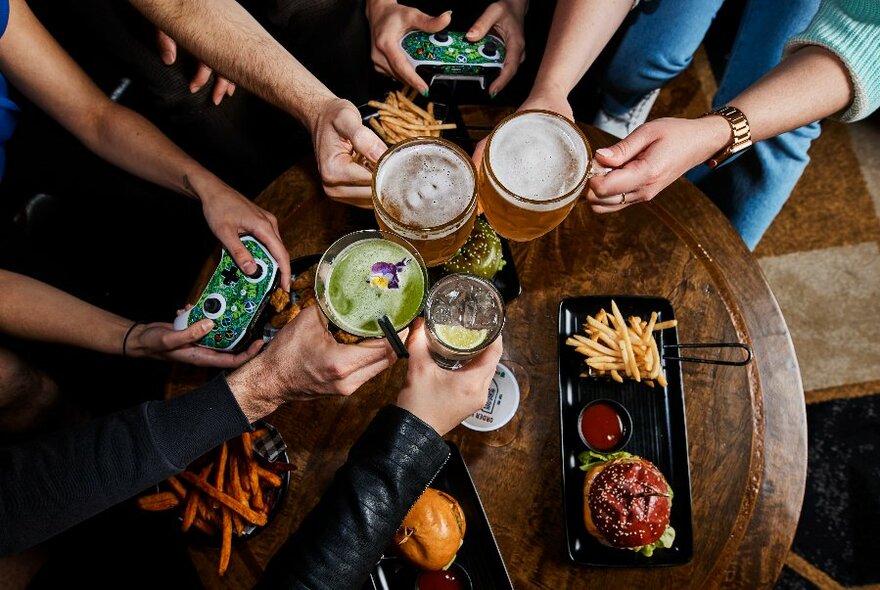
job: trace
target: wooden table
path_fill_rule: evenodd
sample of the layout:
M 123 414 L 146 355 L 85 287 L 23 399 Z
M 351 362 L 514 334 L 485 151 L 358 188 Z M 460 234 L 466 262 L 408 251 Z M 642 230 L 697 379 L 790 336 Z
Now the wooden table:
M 793 538 L 801 507 L 806 471 L 806 422 L 802 385 L 790 336 L 778 306 L 756 262 L 721 213 L 693 186 L 681 179 L 648 205 L 636 205 L 616 214 L 595 216 L 582 201 L 558 229 L 533 242 L 511 244 L 524 293 L 507 307 L 504 359 L 523 366 L 529 382 L 515 421 L 496 433 L 482 434 L 459 427 L 447 437 L 458 444 L 475 480 L 515 588 L 756 588 L 773 586 Z M 684 375 L 693 501 L 694 556 L 691 564 L 669 568 L 617 569 L 584 568 L 570 563 L 566 554 L 560 466 L 556 340 L 557 308 L 561 297 L 610 293 L 655 295 L 670 299 L 680 323 L 681 342 L 743 341 L 752 345 L 755 361 L 747 368 L 684 364 Z M 297 467 L 281 516 L 250 541 L 235 546 L 229 571 L 221 580 L 216 573 L 218 551 L 194 546 L 190 552 L 206 588 L 251 588 L 269 559 L 320 496 L 356 438 L 381 406 L 393 399 L 405 372 L 401 361 L 349 398 L 290 404 L 268 418 L 284 434 Z M 340 205 L 323 197 L 314 162 L 307 160 L 290 169 L 256 200 L 276 215 L 292 257 L 321 252 L 341 234 L 373 225 L 372 213 Z M 177 367 L 168 386 L 169 396 L 204 382 L 208 375 L 192 368 Z M 612 137 L 583 126 L 595 147 L 610 144 Z M 202 280 L 214 266 L 207 264 Z

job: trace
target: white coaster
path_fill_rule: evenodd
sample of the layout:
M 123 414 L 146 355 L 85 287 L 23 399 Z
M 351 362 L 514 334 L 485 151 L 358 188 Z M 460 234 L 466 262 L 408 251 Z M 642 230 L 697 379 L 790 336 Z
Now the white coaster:
M 465 427 L 476 431 L 487 432 L 499 429 L 508 423 L 514 416 L 518 408 L 520 400 L 520 389 L 515 377 L 507 367 L 499 363 L 496 368 L 495 374 L 489 387 L 486 405 L 462 422 Z

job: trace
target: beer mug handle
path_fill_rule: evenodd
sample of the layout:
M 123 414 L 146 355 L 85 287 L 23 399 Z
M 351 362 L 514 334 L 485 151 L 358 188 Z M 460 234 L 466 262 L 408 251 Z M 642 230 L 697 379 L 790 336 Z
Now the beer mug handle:
M 586 175 L 587 180 L 597 176 L 605 176 L 613 169 L 607 168 L 599 164 L 593 159 L 591 157 L 590 165 Z
M 359 153 L 353 150 L 352 155 L 352 159 L 355 163 L 360 165 L 370 172 L 371 174 L 375 172 L 375 163 L 370 160 Z

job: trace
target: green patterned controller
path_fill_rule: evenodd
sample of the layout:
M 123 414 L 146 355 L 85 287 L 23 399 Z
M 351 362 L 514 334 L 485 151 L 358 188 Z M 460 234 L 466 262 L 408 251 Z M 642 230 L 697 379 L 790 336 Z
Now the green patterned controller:
M 214 320 L 214 327 L 198 344 L 202 346 L 224 351 L 238 350 L 248 343 L 245 337 L 263 309 L 277 283 L 278 264 L 265 247 L 252 236 L 242 236 L 241 241 L 253 256 L 259 270 L 251 277 L 241 272 L 228 252 L 223 248 L 220 261 L 211 278 L 194 307 L 178 316 L 174 322 L 175 329 L 182 330 L 205 318 Z
M 505 56 L 505 46 L 501 39 L 493 35 L 487 35 L 482 39 L 473 43 L 467 40 L 464 33 L 446 31 L 432 34 L 420 31 L 411 31 L 401 41 L 401 45 L 410 63 L 419 75 L 430 85 L 436 80 L 470 80 L 479 82 L 483 90 L 496 78 L 502 69 Z

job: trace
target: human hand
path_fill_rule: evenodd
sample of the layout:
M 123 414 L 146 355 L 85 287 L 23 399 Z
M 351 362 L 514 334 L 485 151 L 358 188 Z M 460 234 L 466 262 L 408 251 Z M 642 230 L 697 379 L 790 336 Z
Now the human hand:
M 372 174 L 363 166 L 355 162 L 352 157 L 353 150 L 375 163 L 387 148 L 384 142 L 368 128 L 364 126 L 359 111 L 351 102 L 338 98 L 333 98 L 324 102 L 315 113 L 310 128 L 318 166 L 324 190 L 328 196 L 342 202 L 364 208 L 372 208 L 371 189 Z
M 159 322 L 136 325 L 129 335 L 126 344 L 125 351 L 127 356 L 137 358 L 149 358 L 187 363 L 198 366 L 222 368 L 236 368 L 252 358 L 259 352 L 263 344 L 262 340 L 255 341 L 245 351 L 235 354 L 214 350 L 195 344 L 209 333 L 214 324 L 211 320 L 206 319 L 195 323 L 184 330 L 179 331 L 174 329 L 173 324 Z
M 595 158 L 598 163 L 613 169 L 605 175 L 592 177 L 589 182 L 590 191 L 587 197 L 593 211 L 597 213 L 605 213 L 617 211 L 635 203 L 648 201 L 690 169 L 706 160 L 722 148 L 729 141 L 731 132 L 728 123 L 720 115 L 695 119 L 664 118 L 649 122 L 641 126 L 621 141 L 609 147 L 596 150 Z
M 350 395 L 367 381 L 393 364 L 398 359 L 385 339 L 368 340 L 354 345 L 338 344 L 327 328 L 327 320 L 316 304 L 301 312 L 295 319 L 280 330 L 263 353 L 229 376 L 227 380 L 245 414 L 252 421 L 273 411 L 284 402 L 324 395 Z
M 157 43 L 161 58 L 164 64 L 170 66 L 176 61 L 177 51 L 177 46 L 175 41 L 163 31 L 156 29 Z M 233 96 L 236 88 L 236 84 L 217 74 L 212 95 L 212 100 L 215 105 L 219 105 L 225 96 Z M 201 89 L 209 80 L 213 70 L 203 63 L 199 63 L 198 67 L 189 87 L 190 92 L 194 93 Z
M 466 39 L 471 42 L 476 42 L 484 37 L 493 29 L 504 42 L 506 50 L 505 60 L 500 74 L 488 89 L 489 93 L 493 97 L 504 88 L 516 73 L 520 64 L 525 60 L 524 20 L 528 2 L 523 0 L 499 0 L 489 4 L 482 14 L 466 33 Z
M 372 43 L 371 56 L 376 70 L 386 76 L 393 77 L 417 90 L 421 94 L 427 96 L 428 87 L 409 62 L 400 44 L 402 38 L 410 31 L 417 30 L 433 33 L 441 31 L 450 25 L 452 11 L 448 11 L 438 16 L 433 17 L 417 9 L 398 4 L 397 0 L 368 0 L 366 8 L 367 17 L 370 24 Z
M 503 349 L 502 336 L 498 337 L 492 344 L 462 368 L 454 371 L 440 368 L 429 355 L 423 319 L 419 318 L 412 326 L 407 344 L 410 355 L 405 383 L 398 396 L 397 405 L 423 420 L 442 436 L 451 430 L 487 402 L 488 390 Z
M 251 275 L 259 269 L 252 255 L 243 244 L 240 238 L 241 234 L 251 234 L 263 244 L 275 259 L 279 267 L 279 286 L 288 292 L 291 277 L 289 253 L 283 243 L 275 216 L 251 202 L 242 195 L 211 174 L 195 174 L 191 177 L 186 177 L 187 187 L 201 202 L 205 218 L 212 232 L 228 251 L 240 269 L 247 275 Z

